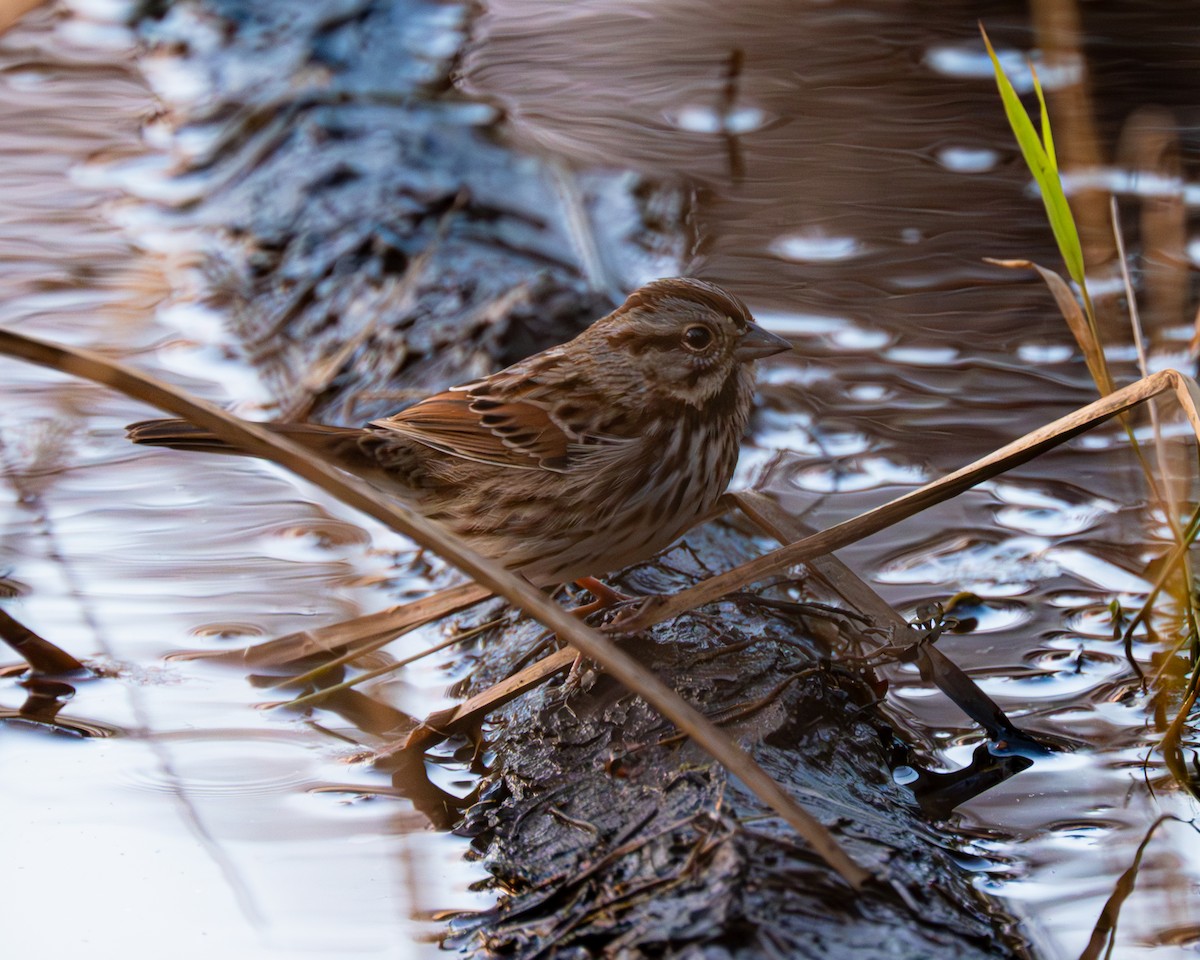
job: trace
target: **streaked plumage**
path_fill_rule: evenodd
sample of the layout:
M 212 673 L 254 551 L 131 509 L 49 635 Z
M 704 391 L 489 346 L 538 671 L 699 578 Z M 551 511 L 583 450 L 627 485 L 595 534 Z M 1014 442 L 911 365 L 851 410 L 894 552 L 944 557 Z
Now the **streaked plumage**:
M 754 396 L 753 360 L 789 349 L 787 342 L 757 327 L 741 301 L 712 284 L 688 278 L 657 280 L 635 291 L 624 304 L 573 339 L 480 380 L 454 387 L 359 429 L 282 423 L 272 428 L 319 451 L 335 463 L 399 495 L 431 519 L 443 523 L 483 553 L 543 584 L 606 573 L 647 557 L 666 546 L 711 509 L 732 476 Z M 235 453 L 216 438 L 177 419 L 131 424 L 129 437 L 136 443 Z

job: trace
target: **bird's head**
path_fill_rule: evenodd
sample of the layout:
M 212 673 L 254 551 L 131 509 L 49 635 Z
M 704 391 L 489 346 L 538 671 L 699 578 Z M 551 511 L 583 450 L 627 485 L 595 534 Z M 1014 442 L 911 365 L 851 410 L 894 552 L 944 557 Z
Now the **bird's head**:
M 791 349 L 789 342 L 757 325 L 742 300 L 711 283 L 691 278 L 669 278 L 651 282 L 634 291 L 620 308 L 595 323 L 588 334 L 602 337 L 611 353 L 644 379 L 648 392 L 659 398 L 700 407 L 728 391 L 734 383 L 752 383 L 750 362 Z

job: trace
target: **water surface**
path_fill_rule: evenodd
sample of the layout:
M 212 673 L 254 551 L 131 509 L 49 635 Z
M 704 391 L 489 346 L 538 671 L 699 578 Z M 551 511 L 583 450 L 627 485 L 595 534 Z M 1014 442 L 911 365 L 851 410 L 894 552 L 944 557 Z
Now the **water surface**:
M 766 488 L 815 526 L 829 526 L 977 457 L 1094 397 L 1086 372 L 1040 281 L 984 263 L 982 257 L 1025 257 L 1056 264 L 1047 229 L 1001 117 L 974 25 L 982 12 L 1012 66 L 1029 40 L 1023 12 L 916 3 L 714 5 L 703 2 L 493 0 L 475 24 L 458 91 L 499 107 L 514 145 L 582 167 L 632 168 L 682 185 L 692 195 L 693 244 L 681 268 L 729 285 L 798 350 L 762 369 L 762 401 L 738 476 Z M 53 890 L 58 946 L 97 956 L 156 952 L 168 941 L 177 956 L 398 956 L 433 952 L 431 912 L 478 905 L 460 841 L 437 833 L 362 760 L 376 739 L 342 717 L 318 709 L 307 722 L 259 708 L 279 695 L 248 684 L 245 669 L 166 657 L 182 648 L 221 650 L 377 609 L 443 581 L 402 542 L 267 466 L 128 448 L 121 427 L 152 412 L 92 385 L 0 360 L 0 570 L 22 593 L 6 610 L 110 675 L 80 682 L 51 725 L 9 721 L 4 730 L 6 822 L 22 824 L 0 892 L 5 916 L 44 916 Z M 984 889 L 1007 900 L 1045 957 L 1076 957 L 1113 885 L 1158 814 L 1194 815 L 1152 755 L 1152 718 L 1110 629 L 1109 601 L 1136 608 L 1166 541 L 1121 429 L 1110 426 L 840 554 L 903 612 L 968 589 L 975 629 L 940 642 L 1019 723 L 1078 743 L 959 809 L 945 830 Z M 113 21 L 57 20 L 41 10 L 5 36 L 0 47 L 0 254 L 4 263 L 0 323 L 71 342 L 103 345 L 167 379 L 253 415 L 271 400 L 225 330 L 220 310 L 199 301 L 206 236 L 160 218 L 154 199 L 180 202 L 171 156 L 138 135 L 158 106 L 131 65 L 130 36 Z M 1104 143 L 1115 159 L 1120 123 L 1145 102 L 1171 107 L 1186 167 L 1195 162 L 1196 99 L 1179 14 L 1166 4 L 1130 14 L 1088 9 Z M 1122 917 L 1118 956 L 1191 956 L 1199 929 L 1195 834 L 1172 823 L 1150 843 L 1137 888 Z M 942 748 L 932 760 L 948 770 L 966 763 L 983 734 L 913 671 L 897 670 L 890 696 Z M 417 715 L 443 702 L 447 675 L 432 661 L 373 691 L 393 706 Z M 1151 327 L 1152 365 L 1184 364 L 1191 315 L 1164 315 Z M 200 96 L 204 83 L 164 57 L 153 78 L 165 97 Z M 0 707 L 15 713 L 29 693 L 13 675 L 0 680 Z M 9 924 L 13 949 L 42 943 L 30 924 Z M 404 639 L 395 657 L 441 638 L 434 628 Z M 1134 377 L 1128 350 L 1113 357 L 1123 379 Z M 1141 636 L 1134 645 L 1143 662 L 1157 649 Z M 1195 202 L 1195 185 L 1172 187 Z

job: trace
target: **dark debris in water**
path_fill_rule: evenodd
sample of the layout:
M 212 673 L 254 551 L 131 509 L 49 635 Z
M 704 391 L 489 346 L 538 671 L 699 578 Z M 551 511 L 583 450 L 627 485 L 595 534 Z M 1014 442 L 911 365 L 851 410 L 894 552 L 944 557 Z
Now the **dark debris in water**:
M 55 675 L 85 673 L 87 668 L 77 658 L 31 630 L 4 610 L 0 608 L 0 639 L 27 661 L 34 672 Z

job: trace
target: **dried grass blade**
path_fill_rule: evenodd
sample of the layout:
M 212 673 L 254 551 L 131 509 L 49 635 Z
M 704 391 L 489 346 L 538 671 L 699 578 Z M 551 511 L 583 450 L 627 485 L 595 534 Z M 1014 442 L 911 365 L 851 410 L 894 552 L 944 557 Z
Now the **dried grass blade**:
M 361 684 L 396 671 L 410 664 L 444 650 L 469 638 L 486 629 L 496 626 L 501 621 L 493 621 L 449 638 L 432 646 L 358 675 L 350 679 L 271 706 L 295 708 L 318 702 L 330 696 L 353 688 Z M 334 665 L 330 663 L 308 674 L 273 685 L 272 689 L 288 683 L 300 683 Z M 356 652 L 355 656 L 362 655 Z
M 829 554 L 806 561 L 804 565 L 855 609 L 870 618 L 877 625 L 890 628 L 893 633 L 902 635 L 910 629 L 910 624 L 874 590 L 833 555 Z M 760 493 L 752 491 L 738 491 L 729 495 L 731 502 L 765 533 L 784 546 L 816 532 L 810 526 L 788 513 L 775 501 Z
M 1068 284 L 1057 274 L 1031 261 L 1025 260 L 1000 260 L 985 258 L 986 262 L 1017 269 L 1033 269 L 1039 274 L 1049 289 L 1083 355 L 1090 374 L 1102 394 L 1110 394 L 1114 389 L 1103 349 L 1092 326 Z
M 0 352 L 66 373 L 96 381 L 186 419 L 257 456 L 274 461 L 329 492 L 343 502 L 413 539 L 535 618 L 644 699 L 738 777 L 764 803 L 782 816 L 851 887 L 858 890 L 873 876 L 844 851 L 830 832 L 806 811 L 733 740 L 652 673 L 598 631 L 582 623 L 525 580 L 471 550 L 464 542 L 411 510 L 382 496 L 362 481 L 339 472 L 287 438 L 272 434 L 256 424 L 239 420 L 211 403 L 186 395 L 148 375 L 89 350 L 56 344 L 0 328 Z
M 1172 559 L 1165 565 L 1164 573 L 1139 613 L 1139 618 L 1147 614 L 1155 596 L 1166 582 L 1166 577 L 1177 568 L 1179 574 L 1178 589 L 1189 634 L 1195 636 L 1198 630 L 1194 596 L 1189 587 L 1194 578 L 1187 552 L 1195 535 L 1195 517 L 1186 530 L 1180 524 L 1180 496 L 1186 496 L 1186 490 L 1177 490 L 1177 483 L 1173 481 L 1156 405 L 1152 402 L 1149 407 L 1157 466 L 1162 480 L 1160 501 L 1176 544 Z M 1110 216 L 1126 298 L 1127 307 L 1140 370 L 1144 377 L 1148 374 L 1148 361 L 1137 299 L 1130 275 L 1116 197 L 1110 199 Z M 1143 674 L 1132 653 L 1132 632 L 1125 636 L 1125 654 L 1141 680 Z M 1142 467 L 1149 480 L 1150 471 L 1147 463 Z M 1167 744 L 1167 736 L 1163 736 L 1164 749 Z M 1151 484 L 1157 492 L 1160 485 Z M 1164 667 L 1170 658 L 1164 658 Z M 1181 486 L 1191 481 L 1183 480 Z
M 486 715 L 570 667 L 576 657 L 575 649 L 564 648 L 534 663 L 456 706 L 431 714 L 412 732 L 404 743 L 378 754 L 375 763 L 383 763 L 403 752 L 420 751 L 460 730 L 468 728 L 482 720 Z
M 916 661 L 924 679 L 933 683 L 994 739 L 1033 750 L 1043 750 L 1042 745 L 1012 722 L 997 703 L 991 698 L 960 668 L 930 643 L 915 644 Z M 832 554 L 807 560 L 806 565 L 854 607 L 871 618 L 879 625 L 891 628 L 895 643 L 904 643 L 905 635 L 911 633 L 910 624 L 867 584 Z M 753 522 L 782 543 L 787 544 L 812 533 L 811 528 L 787 514 L 781 507 L 761 494 L 750 492 L 732 494 L 733 500 Z
M 1188 725 L 1197 695 L 1197 679 L 1194 669 L 1188 678 L 1188 692 L 1159 743 L 1159 750 L 1169 771 L 1178 783 L 1187 787 L 1195 794 L 1194 778 L 1188 769 L 1183 753 L 1181 738 Z
M 1078 960 L 1099 960 L 1103 949 L 1105 959 L 1112 956 L 1119 917 L 1122 906 L 1133 890 L 1145 851 L 1155 832 L 1166 821 L 1173 820 L 1195 826 L 1172 815 L 1166 814 L 1155 820 L 1138 846 L 1133 862 L 1121 875 L 1115 883 L 1113 892 L 1106 902 L 1097 920 L 1087 945 Z
M 991 739 L 999 743 L 1033 752 L 1048 754 L 1049 750 L 1033 736 L 1024 732 L 1008 717 L 1000 706 L 979 687 L 971 677 L 931 642 L 916 644 L 916 660 L 922 679 L 938 688 L 969 717 L 983 728 Z
M 313 629 L 295 633 L 248 647 L 241 654 L 248 667 L 278 666 L 316 654 L 327 653 L 341 647 L 387 642 L 423 625 L 467 608 L 491 596 L 491 592 L 472 582 L 449 588 L 413 602 L 391 607 L 375 613 Z M 364 648 L 353 655 L 360 656 L 371 650 Z

